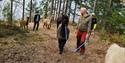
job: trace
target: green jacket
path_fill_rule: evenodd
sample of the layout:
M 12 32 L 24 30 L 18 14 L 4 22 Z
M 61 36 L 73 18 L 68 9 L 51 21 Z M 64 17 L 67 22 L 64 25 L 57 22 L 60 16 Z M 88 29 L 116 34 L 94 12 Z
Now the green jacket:
M 84 16 L 80 16 L 78 24 L 78 28 L 81 32 L 86 31 L 84 32 L 89 32 L 91 28 L 91 20 L 92 16 L 89 15 L 85 17 Z

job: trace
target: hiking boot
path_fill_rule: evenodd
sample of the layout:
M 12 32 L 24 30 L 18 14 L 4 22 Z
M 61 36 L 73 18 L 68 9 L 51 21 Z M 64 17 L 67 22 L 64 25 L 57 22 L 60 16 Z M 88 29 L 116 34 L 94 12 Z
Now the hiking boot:
M 62 52 L 59 52 L 59 54 L 62 54 Z
M 85 51 L 85 48 L 81 48 L 80 51 L 80 55 L 84 55 Z

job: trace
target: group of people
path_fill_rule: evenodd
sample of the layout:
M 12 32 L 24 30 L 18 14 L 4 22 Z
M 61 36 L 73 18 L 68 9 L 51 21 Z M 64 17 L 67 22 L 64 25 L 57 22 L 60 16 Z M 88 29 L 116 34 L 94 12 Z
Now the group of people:
M 77 32 L 76 37 L 77 41 L 76 45 L 77 51 L 78 53 L 79 51 L 82 56 L 85 52 L 85 43 L 84 45 L 86 38 L 87 40 L 87 35 L 90 34 L 88 37 L 88 39 L 90 35 L 95 33 L 94 32 L 94 31 L 96 27 L 97 21 L 95 13 L 89 14 L 88 13 L 86 8 L 82 7 L 80 10 L 80 16 L 77 27 Z M 66 14 L 65 16 L 62 12 L 62 15 L 57 18 L 57 35 L 58 41 L 59 47 L 58 45 L 59 49 L 59 54 L 62 54 L 64 49 L 64 47 L 69 37 L 69 36 L 70 31 L 68 27 L 69 19 L 69 18 Z M 34 17 L 34 24 L 33 31 L 36 30 L 38 30 L 40 18 L 39 12 L 37 11 L 35 16 Z M 36 26 L 37 24 L 37 28 Z
M 91 13 L 93 14 L 89 15 L 86 8 L 82 7 L 80 10 L 80 16 L 79 21 L 77 27 L 77 34 L 76 35 L 77 41 L 76 45 L 77 51 L 78 53 L 79 51 L 82 56 L 85 52 L 85 43 L 84 45 L 86 38 L 87 40 L 87 35 L 90 34 L 90 35 L 95 33 L 94 32 L 94 31 L 96 27 L 97 21 L 95 13 Z M 69 33 L 70 33 L 68 26 L 69 21 L 69 17 L 66 15 L 62 14 L 62 16 L 58 17 L 57 22 L 57 35 L 59 46 L 59 54 L 62 54 L 64 49 L 64 47 L 69 37 Z M 88 37 L 89 39 L 89 36 Z

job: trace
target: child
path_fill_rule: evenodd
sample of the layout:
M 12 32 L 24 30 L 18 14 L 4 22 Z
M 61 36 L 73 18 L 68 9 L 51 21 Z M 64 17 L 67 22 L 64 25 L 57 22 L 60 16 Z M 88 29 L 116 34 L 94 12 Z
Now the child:
M 69 31 L 68 26 L 69 20 L 68 16 L 64 15 L 62 17 L 61 24 L 59 24 L 59 26 L 57 30 L 57 35 L 59 46 L 59 54 L 62 54 L 63 52 L 63 50 L 67 40 L 68 40 L 69 36 Z

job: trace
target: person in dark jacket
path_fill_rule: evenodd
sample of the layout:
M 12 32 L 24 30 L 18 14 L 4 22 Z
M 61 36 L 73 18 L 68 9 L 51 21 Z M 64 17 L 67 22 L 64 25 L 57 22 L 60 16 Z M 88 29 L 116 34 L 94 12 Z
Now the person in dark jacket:
M 58 41 L 59 45 L 59 54 L 62 54 L 64 49 L 64 47 L 66 43 L 67 39 L 68 41 L 69 35 L 69 30 L 68 25 L 69 21 L 69 17 L 65 15 L 63 15 L 62 18 L 61 22 L 58 27 L 57 34 Z
M 92 13 L 92 19 L 91 28 L 91 32 L 95 32 L 93 31 L 95 30 L 97 25 L 97 21 L 96 14 L 94 13 Z
M 60 23 L 61 24 L 63 13 L 61 13 L 61 14 L 57 19 L 57 29 Z
M 38 30 L 40 20 L 40 16 L 39 11 L 36 11 L 36 15 L 34 17 L 34 24 L 33 31 L 36 30 Z M 37 24 L 37 28 L 36 26 Z

